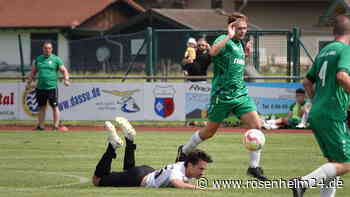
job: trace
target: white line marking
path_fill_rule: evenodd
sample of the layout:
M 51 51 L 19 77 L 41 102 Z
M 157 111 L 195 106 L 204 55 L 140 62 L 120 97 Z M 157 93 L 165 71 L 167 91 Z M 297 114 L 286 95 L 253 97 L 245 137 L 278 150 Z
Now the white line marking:
M 20 188 L 4 187 L 0 187 L 0 190 L 14 191 L 19 192 L 28 191 L 32 191 L 36 190 L 53 188 L 70 186 L 87 183 L 88 181 L 89 183 L 90 179 L 86 177 L 75 175 L 67 174 L 59 172 L 46 172 L 28 171 L 20 171 L 19 169 L 19 172 L 23 172 L 28 173 L 32 172 L 58 176 L 69 177 L 79 179 L 79 181 L 77 182 L 68 183 L 53 185 L 42 186 L 38 187 L 26 188 Z

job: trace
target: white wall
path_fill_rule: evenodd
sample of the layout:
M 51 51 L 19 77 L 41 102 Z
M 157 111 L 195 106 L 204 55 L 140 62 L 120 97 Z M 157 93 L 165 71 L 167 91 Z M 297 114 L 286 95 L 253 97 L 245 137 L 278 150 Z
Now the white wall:
M 18 34 L 21 34 L 22 41 L 23 53 L 24 64 L 30 64 L 30 34 L 26 32 L 21 32 L 5 31 L 1 32 L 0 30 L 0 62 L 5 62 L 10 65 L 20 65 L 20 57 L 18 41 Z
M 33 32 L 24 30 L 22 31 L 0 31 L 0 63 L 4 62 L 9 65 L 20 65 L 20 56 L 18 42 L 18 34 L 20 34 L 22 39 L 23 55 L 24 63 L 26 66 L 31 64 L 31 58 L 30 60 L 31 53 L 30 48 L 31 50 L 31 46 L 30 33 L 46 33 L 46 31 L 35 31 Z M 69 51 L 68 40 L 60 33 L 58 33 L 58 55 L 62 58 L 66 65 L 69 65 Z M 57 31 L 50 31 L 52 32 L 58 32 Z
M 65 66 L 69 67 L 70 63 L 69 65 L 69 40 L 66 39 L 62 34 L 58 34 L 58 54 L 60 58 L 64 61 L 65 65 Z

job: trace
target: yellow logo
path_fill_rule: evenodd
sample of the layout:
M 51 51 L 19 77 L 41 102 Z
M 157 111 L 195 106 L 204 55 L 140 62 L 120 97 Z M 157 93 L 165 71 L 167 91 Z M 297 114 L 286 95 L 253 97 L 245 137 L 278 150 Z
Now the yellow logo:
M 23 109 L 26 114 L 31 117 L 37 117 L 38 111 L 38 104 L 36 100 L 36 90 L 34 85 L 30 85 L 26 87 L 25 90 L 22 95 L 22 103 Z

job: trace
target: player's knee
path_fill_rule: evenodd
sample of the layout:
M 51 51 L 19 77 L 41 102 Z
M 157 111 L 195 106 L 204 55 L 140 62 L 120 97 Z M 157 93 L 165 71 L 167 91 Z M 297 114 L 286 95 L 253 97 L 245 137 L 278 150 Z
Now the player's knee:
M 200 135 L 201 139 L 205 140 L 214 136 L 216 132 L 216 129 L 212 128 L 208 129 L 205 129 L 200 132 Z
M 255 122 L 248 123 L 249 129 L 259 129 L 260 130 L 262 126 L 260 122 L 258 121 L 253 121 Z
M 92 178 L 92 182 L 95 186 L 99 186 L 99 185 L 101 178 L 94 176 Z
M 350 163 L 346 163 L 344 164 L 345 172 L 345 173 L 349 173 L 350 171 Z

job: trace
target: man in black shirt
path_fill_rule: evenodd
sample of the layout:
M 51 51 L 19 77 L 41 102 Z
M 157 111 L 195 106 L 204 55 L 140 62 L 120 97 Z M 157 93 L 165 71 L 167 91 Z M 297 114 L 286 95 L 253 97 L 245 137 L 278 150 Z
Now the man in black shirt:
M 196 59 L 195 59 L 192 64 L 190 59 L 184 58 L 182 62 L 183 64 L 183 68 L 185 76 L 206 76 L 208 68 L 211 62 L 211 58 L 209 54 L 210 45 L 207 42 L 204 38 L 202 38 L 198 40 L 197 44 Z M 189 79 L 189 81 L 194 82 L 199 82 L 206 81 L 206 79 Z

